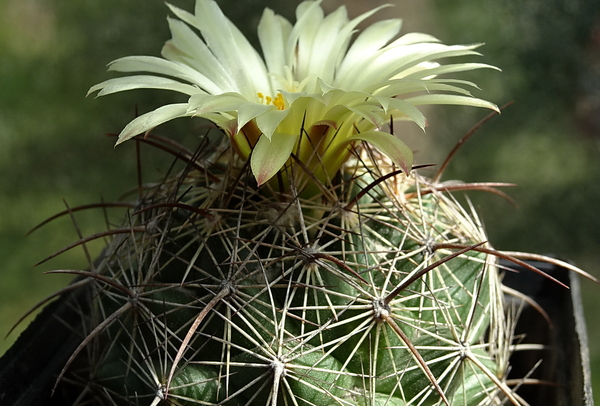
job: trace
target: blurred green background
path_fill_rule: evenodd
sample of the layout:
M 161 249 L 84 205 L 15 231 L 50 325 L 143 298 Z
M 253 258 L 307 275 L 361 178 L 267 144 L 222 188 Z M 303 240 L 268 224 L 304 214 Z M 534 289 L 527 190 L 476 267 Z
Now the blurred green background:
M 69 277 L 42 274 L 51 269 L 85 269 L 88 259 L 80 247 L 36 267 L 35 263 L 82 236 L 104 230 L 106 221 L 119 224 L 124 212 L 95 210 L 75 213 L 75 224 L 68 215 L 25 237 L 27 231 L 48 217 L 71 206 L 118 199 L 137 185 L 135 150 L 133 143 L 113 149 L 114 139 L 104 134 L 118 132 L 138 111 L 143 112 L 181 98 L 161 91 L 138 91 L 97 99 L 83 97 L 90 86 L 110 77 L 104 65 L 118 57 L 135 54 L 158 55 L 163 42 L 170 37 L 165 19 L 167 9 L 162 0 L 0 0 L 0 337 L 4 337 L 12 325 L 38 301 L 69 283 Z M 503 73 L 487 70 L 467 75 L 483 88 L 477 95 L 501 105 L 512 100 L 516 102 L 488 124 L 459 151 L 445 177 L 469 181 L 499 181 L 519 184 L 508 192 L 519 204 L 518 209 L 495 196 L 474 193 L 470 195 L 485 223 L 492 243 L 498 248 L 551 254 L 573 262 L 600 278 L 600 217 L 597 213 L 600 196 L 600 3 L 596 0 L 421 0 L 389 1 L 397 6 L 380 14 L 405 18 L 405 30 L 426 31 L 448 43 L 484 43 L 481 61 L 501 67 Z M 428 133 L 419 135 L 417 158 L 420 162 L 440 162 L 456 141 L 487 112 L 446 106 L 430 111 Z M 600 329 L 594 320 L 600 309 L 600 287 L 584 280 L 584 304 L 587 317 L 596 401 L 600 403 Z M 244 28 L 255 27 L 265 4 L 291 19 L 297 1 L 219 1 L 226 13 Z M 181 120 L 159 128 L 157 133 L 192 143 L 202 131 L 195 120 Z M 143 148 L 143 180 L 158 180 L 172 160 Z M 352 17 L 382 2 L 330 1 L 323 4 L 328 10 L 347 3 Z M 6 350 L 29 319 L 7 338 L 0 341 L 0 354 Z M 97 255 L 104 242 L 88 244 L 89 258 Z M 170 2 L 192 11 L 193 0 L 178 0 Z

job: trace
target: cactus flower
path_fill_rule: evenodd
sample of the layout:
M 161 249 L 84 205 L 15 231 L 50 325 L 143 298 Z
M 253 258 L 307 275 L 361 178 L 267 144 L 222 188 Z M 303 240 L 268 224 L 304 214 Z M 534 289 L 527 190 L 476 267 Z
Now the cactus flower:
M 440 78 L 439 75 L 493 66 L 477 63 L 460 63 L 441 65 L 436 61 L 442 58 L 479 54 L 474 50 L 478 45 L 444 45 L 428 34 L 411 33 L 398 37 L 402 20 L 392 19 L 376 22 L 353 38 L 359 24 L 382 8 L 377 8 L 350 20 L 344 6 L 326 16 L 318 1 L 304 1 L 296 10 L 297 23 L 293 24 L 266 8 L 258 26 L 258 36 L 263 54 L 258 52 L 212 0 L 197 0 L 194 14 L 168 4 L 176 18 L 167 18 L 173 38 L 164 45 L 161 58 L 150 56 L 128 56 L 109 63 L 110 70 L 125 72 L 145 72 L 149 74 L 113 78 L 91 87 L 89 93 L 97 91 L 102 95 L 138 88 L 168 89 L 190 96 L 186 102 L 162 106 L 131 121 L 120 134 L 118 144 L 174 118 L 190 116 L 204 117 L 218 125 L 228 134 L 237 153 L 244 159 L 251 157 L 251 170 L 259 186 L 298 161 L 318 179 L 326 183 L 345 161 L 354 142 L 365 141 L 375 146 L 407 173 L 412 165 L 412 152 L 402 141 L 381 129 L 392 120 L 410 120 L 425 129 L 426 119 L 417 106 L 427 104 L 450 104 L 475 106 L 497 109 L 494 104 L 474 97 L 465 89 L 476 85 L 467 81 Z

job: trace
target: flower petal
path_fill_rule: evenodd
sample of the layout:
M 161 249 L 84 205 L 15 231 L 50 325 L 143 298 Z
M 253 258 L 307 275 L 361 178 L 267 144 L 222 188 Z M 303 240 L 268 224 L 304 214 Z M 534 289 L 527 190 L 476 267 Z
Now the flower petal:
M 336 85 L 346 88 L 347 86 L 352 84 L 352 78 L 347 75 L 349 68 L 362 64 L 368 58 L 377 52 L 399 33 L 402 22 L 400 19 L 392 19 L 377 22 L 366 28 L 355 40 L 347 52 L 339 68 L 336 78 Z
M 247 103 L 246 99 L 238 93 L 231 92 L 216 95 L 202 94 L 198 94 L 191 96 L 188 103 L 190 112 L 192 112 L 196 115 L 202 115 L 207 113 L 224 112 L 236 112 L 242 104 Z
M 359 106 L 348 106 L 347 109 L 366 120 L 370 125 L 369 130 L 375 128 L 380 128 L 384 122 L 386 122 L 390 117 L 385 116 L 381 107 L 374 105 L 363 104 Z M 355 124 L 356 127 L 364 127 L 364 121 L 358 124 Z
M 378 83 L 369 88 L 375 94 L 389 97 L 393 97 L 408 93 L 421 92 L 425 92 L 430 93 L 434 91 L 442 91 L 453 92 L 463 94 L 468 94 L 468 91 L 455 85 L 462 85 L 474 88 L 479 89 L 475 83 L 466 80 L 450 79 L 436 79 L 418 80 L 406 79 L 402 78 Z
M 189 13 L 182 13 L 176 7 L 170 6 L 174 13 L 186 22 L 199 30 L 209 48 L 222 65 L 227 70 L 237 86 L 237 91 L 249 99 L 259 92 L 265 92 L 270 89 L 270 82 L 264 62 L 258 53 L 240 31 L 223 13 L 215 1 L 209 0 L 196 0 L 195 13 L 192 17 Z
M 242 104 L 237 108 L 238 118 L 238 128 L 242 128 L 245 124 L 254 119 L 258 116 L 264 114 L 269 111 L 278 109 L 274 106 L 270 105 L 265 105 L 251 102 L 247 102 Z M 267 136 L 270 137 L 270 134 Z
M 414 105 L 436 104 L 437 105 L 447 104 L 452 105 L 459 105 L 477 107 L 487 108 L 495 111 L 500 112 L 499 108 L 495 104 L 478 98 L 465 96 L 444 94 L 427 94 L 404 99 L 408 102 Z
M 274 133 L 270 140 L 265 136 L 261 136 L 258 141 L 253 150 L 250 163 L 252 172 L 256 179 L 259 186 L 263 184 L 273 177 L 283 166 L 290 156 L 298 137 L 290 134 Z
M 322 24 L 324 13 L 320 6 L 321 0 L 312 2 L 308 1 L 300 3 L 296 10 L 296 15 L 297 21 L 293 28 L 286 45 L 287 55 L 287 65 L 292 67 L 297 80 L 300 81 L 307 77 L 309 70 L 310 56 L 314 46 L 314 40 L 319 28 Z
M 348 71 L 347 76 L 353 78 L 353 86 L 365 87 L 371 84 L 387 80 L 402 78 L 406 72 L 414 72 L 422 69 L 423 63 L 442 58 L 472 55 L 481 55 L 473 49 L 479 45 L 465 46 L 460 45 L 454 46 L 449 46 L 437 43 L 422 43 L 397 46 L 394 42 L 381 50 L 376 54 L 365 60 L 363 64 L 354 66 Z
M 408 175 L 409 174 L 413 164 L 413 154 L 411 149 L 403 142 L 393 135 L 391 134 L 379 131 L 367 131 L 355 135 L 349 138 L 348 141 L 358 140 L 365 141 L 377 148 L 386 155 Z
M 147 75 L 134 75 L 132 76 L 122 77 L 110 79 L 91 87 L 86 96 L 98 90 L 97 97 L 128 90 L 139 89 L 158 89 L 174 91 L 192 96 L 191 95 L 205 92 L 195 86 L 186 84 L 170 79 L 162 77 Z
M 396 110 L 405 115 L 411 120 L 415 122 L 420 128 L 424 130 L 427 124 L 426 119 L 422 112 L 417 108 L 415 107 L 414 103 L 405 100 L 394 98 L 388 98 L 380 97 L 374 96 L 382 105 L 386 111 L 387 114 L 394 116 L 393 112 L 387 110 L 391 107 Z
M 284 18 L 276 14 L 270 9 L 266 8 L 264 11 L 258 26 L 258 36 L 269 73 L 282 77 L 285 77 L 286 54 L 285 47 L 288 38 L 292 30 L 292 24 Z
M 182 103 L 178 104 L 173 104 L 162 106 L 151 112 L 141 115 L 130 122 L 122 131 L 119 135 L 116 145 L 120 144 L 132 138 L 137 135 L 148 132 L 157 126 L 163 123 L 179 117 L 189 116 L 187 103 Z
M 407 33 L 402 36 L 396 40 L 395 40 L 393 44 L 394 46 L 405 45 L 421 44 L 426 43 L 437 43 L 441 42 L 436 38 L 428 34 L 420 33 Z
M 256 117 L 256 123 L 258 127 L 267 138 L 271 138 L 274 133 L 283 120 L 287 117 L 290 112 L 290 109 L 280 110 L 275 109 L 271 109 L 267 111 Z
M 404 72 L 408 71 L 412 72 L 416 66 L 420 65 L 422 68 L 431 69 L 438 64 L 432 66 L 423 64 L 437 59 L 472 55 L 479 56 L 482 55 L 474 50 L 482 44 L 468 45 L 470 46 L 460 45 L 447 45 L 436 43 L 421 43 L 398 47 L 392 43 L 387 51 L 382 54 L 378 61 L 374 61 L 378 65 L 380 61 L 379 69 L 381 69 L 386 73 L 379 76 L 381 77 L 400 78 L 404 76 Z M 395 66 L 391 63 L 389 58 L 394 56 L 400 59 L 401 63 Z M 432 75 L 429 72 L 427 76 Z
M 148 72 L 178 78 L 199 86 L 207 92 L 215 94 L 222 93 L 222 90 L 203 74 L 188 66 L 180 62 L 171 61 L 156 57 L 150 56 L 128 56 L 112 61 L 109 65 L 109 70 L 113 71 L 128 72 Z
M 321 79 L 329 83 L 333 82 L 336 67 L 335 64 L 339 58 L 338 56 L 341 50 L 344 50 L 350 39 L 351 31 L 342 31 L 344 25 L 348 23 L 348 18 L 346 8 L 342 6 L 324 18 L 321 24 L 319 25 L 312 44 L 310 44 L 310 51 L 308 55 L 308 60 L 302 60 L 306 66 L 306 75 Z
M 170 60 L 183 62 L 203 74 L 224 92 L 237 91 L 237 86 L 227 70 L 221 64 L 206 45 L 186 23 L 172 18 L 167 18 L 172 35 L 172 39 L 166 43 L 161 52 L 163 57 Z
M 437 76 L 449 73 L 453 73 L 473 70 L 485 68 L 488 68 L 496 70 L 501 71 L 500 69 L 494 66 L 486 64 L 478 63 L 461 63 L 457 64 L 453 64 L 441 65 L 427 69 L 421 70 L 410 74 L 403 77 L 403 79 L 419 79 L 430 76 Z

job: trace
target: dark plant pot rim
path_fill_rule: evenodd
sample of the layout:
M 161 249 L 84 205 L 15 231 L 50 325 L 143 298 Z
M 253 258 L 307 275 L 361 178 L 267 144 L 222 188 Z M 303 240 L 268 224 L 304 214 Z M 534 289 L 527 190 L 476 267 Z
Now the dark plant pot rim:
M 525 334 L 524 341 L 538 342 L 546 345 L 548 349 L 544 351 L 542 365 L 530 376 L 550 383 L 539 385 L 527 385 L 519 393 L 533 406 L 593 406 L 590 361 L 587 332 L 581 297 L 580 276 L 556 265 L 534 261 L 533 265 L 567 285 L 569 289 L 565 288 L 545 277 L 509 263 L 501 263 L 518 272 L 507 272 L 504 276 L 504 284 L 529 296 L 542 307 L 549 317 L 552 324 L 549 329 L 548 323 L 540 313 L 531 306 L 525 306 L 518 323 L 517 334 Z M 531 351 L 529 355 L 524 352 L 516 352 L 510 360 L 513 367 L 511 374 L 515 376 L 525 376 L 540 358 L 540 351 Z

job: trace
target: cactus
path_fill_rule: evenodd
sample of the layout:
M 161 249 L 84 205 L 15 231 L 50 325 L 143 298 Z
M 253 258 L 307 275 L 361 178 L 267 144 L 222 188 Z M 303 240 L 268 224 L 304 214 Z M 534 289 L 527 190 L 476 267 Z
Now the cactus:
M 498 109 L 495 105 L 470 95 L 471 82 L 443 77 L 447 74 L 492 66 L 478 63 L 439 64 L 436 59 L 476 55 L 475 46 L 446 46 L 426 34 L 407 34 L 393 41 L 401 27 L 398 20 L 377 22 L 350 41 L 357 25 L 379 8 L 349 21 L 343 7 L 325 17 L 319 2 L 307 1 L 298 6 L 295 26 L 266 9 L 258 28 L 264 61 L 212 0 L 197 0 L 195 14 L 168 5 L 175 17 L 168 20 L 173 36 L 163 49 L 163 57 L 124 57 L 110 64 L 112 71 L 152 73 L 110 79 L 89 89 L 101 95 L 138 88 L 168 89 L 190 96 L 187 102 L 160 107 L 133 120 L 119 135 L 118 143 L 130 140 L 157 144 L 185 163 L 184 169 L 142 192 L 121 227 L 102 234 L 113 237 L 89 271 L 71 271 L 89 291 L 89 311 L 81 312 L 85 336 L 60 373 L 57 390 L 69 390 L 74 404 L 197 405 L 465 405 L 525 404 L 506 379 L 513 342 L 514 310 L 504 302 L 498 256 L 506 256 L 490 247 L 475 210 L 456 201 L 450 192 L 462 189 L 491 189 L 491 185 L 444 183 L 418 174 L 410 149 L 385 124 L 404 119 L 425 128 L 425 118 L 416 106 L 427 104 L 453 104 Z M 155 126 L 175 118 L 199 116 L 214 122 L 225 136 L 205 136 L 196 152 L 149 133 Z

